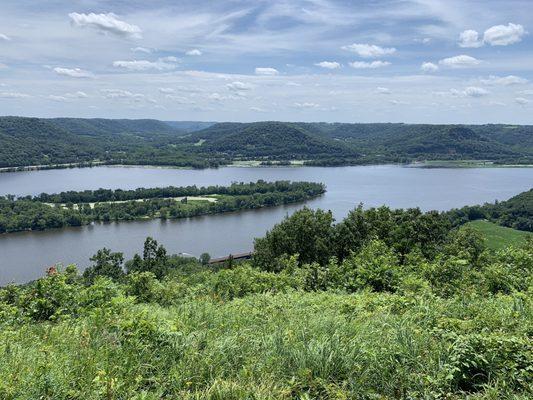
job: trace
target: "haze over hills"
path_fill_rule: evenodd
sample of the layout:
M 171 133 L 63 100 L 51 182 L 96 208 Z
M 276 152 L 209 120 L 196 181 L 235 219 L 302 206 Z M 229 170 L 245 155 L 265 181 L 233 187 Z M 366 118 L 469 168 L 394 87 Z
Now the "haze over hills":
M 237 160 L 283 161 L 300 160 L 316 165 L 331 165 L 406 162 L 425 160 L 489 160 L 502 163 L 533 163 L 533 126 L 491 125 L 445 125 L 309 123 L 269 121 L 248 123 L 177 121 L 167 122 L 150 119 L 133 120 L 109 119 L 0 117 L 0 167 L 90 162 L 190 166 L 201 168 L 222 165 Z

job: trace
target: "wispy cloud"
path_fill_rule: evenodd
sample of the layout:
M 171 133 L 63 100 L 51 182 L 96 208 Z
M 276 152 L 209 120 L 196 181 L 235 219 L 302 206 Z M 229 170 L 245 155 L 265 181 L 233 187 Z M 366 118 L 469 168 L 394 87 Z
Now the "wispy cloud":
M 362 61 L 358 61 L 350 62 L 349 64 L 352 68 L 359 69 L 373 69 L 385 67 L 391 65 L 391 63 L 386 61 L 381 61 L 377 60 L 379 61 L 366 62 Z
M 177 66 L 178 59 L 174 58 L 161 58 L 156 61 L 140 60 L 118 61 L 114 61 L 113 64 L 114 67 L 120 68 L 132 71 L 143 71 L 152 70 L 163 71 L 175 69 Z
M 341 64 L 337 62 L 331 61 L 324 61 L 313 64 L 316 66 L 327 69 L 337 69 L 341 67 Z
M 396 48 L 387 48 L 381 47 L 377 45 L 369 44 L 354 43 L 354 44 L 343 46 L 342 49 L 350 51 L 355 53 L 364 58 L 375 58 L 393 54 L 396 52 Z
M 0 98 L 16 99 L 18 98 L 22 99 L 23 98 L 27 98 L 31 97 L 31 95 L 23 93 L 17 92 L 0 92 Z
M 88 71 L 78 68 L 71 68 L 57 67 L 53 69 L 58 75 L 60 75 L 75 78 L 93 78 L 94 74 L 92 72 Z
M 524 84 L 528 82 L 528 80 L 514 75 L 503 76 L 503 77 L 491 75 L 487 78 L 479 80 L 486 85 L 501 85 L 505 86 L 514 85 Z
M 90 14 L 72 12 L 69 15 L 72 25 L 83 28 L 87 27 L 95 29 L 101 33 L 114 35 L 122 37 L 141 38 L 142 31 L 141 28 L 133 24 L 131 24 L 119 19 L 114 13 L 101 14 L 89 13 Z
M 255 70 L 255 74 L 258 75 L 271 76 L 280 74 L 279 73 L 279 71 L 277 69 L 269 67 L 256 67 Z

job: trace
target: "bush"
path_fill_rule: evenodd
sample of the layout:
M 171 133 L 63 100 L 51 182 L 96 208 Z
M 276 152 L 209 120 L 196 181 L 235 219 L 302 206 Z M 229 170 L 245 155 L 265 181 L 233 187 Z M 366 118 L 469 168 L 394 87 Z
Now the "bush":
M 246 264 L 227 270 L 223 270 L 217 273 L 210 275 L 203 287 L 205 293 L 224 300 L 229 300 L 255 293 L 261 293 L 270 292 L 275 293 L 284 292 L 291 289 L 296 289 L 301 286 L 300 281 L 295 277 L 285 274 L 278 274 L 261 271 Z
M 383 242 L 376 240 L 372 240 L 362 248 L 360 252 L 349 257 L 338 267 L 340 271 L 337 275 L 340 277 L 342 286 L 349 292 L 353 292 L 358 290 L 367 288 L 377 292 L 388 291 L 394 291 L 398 284 L 399 280 L 399 264 L 398 259 L 394 252 Z

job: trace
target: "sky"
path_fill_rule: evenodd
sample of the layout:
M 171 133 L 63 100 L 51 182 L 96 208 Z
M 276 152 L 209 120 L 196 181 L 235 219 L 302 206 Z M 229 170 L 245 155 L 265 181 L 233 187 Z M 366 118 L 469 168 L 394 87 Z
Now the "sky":
M 533 0 L 311 0 L 78 0 L 0 0 L 0 114 L 46 117 L 154 118 L 164 120 L 241 121 L 276 120 L 286 121 L 533 124 L 533 30 Z

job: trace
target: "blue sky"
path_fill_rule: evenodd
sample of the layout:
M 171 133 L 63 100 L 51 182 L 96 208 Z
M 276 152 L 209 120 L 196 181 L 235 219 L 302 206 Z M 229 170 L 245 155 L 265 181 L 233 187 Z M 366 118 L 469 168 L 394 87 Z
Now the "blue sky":
M 533 0 L 493 0 L 393 0 L 337 1 L 331 0 L 175 1 L 99 0 L 59 1 L 2 0 L 0 7 L 0 111 L 3 115 L 53 116 L 238 121 L 275 120 L 302 121 L 462 123 L 533 123 L 533 22 Z

